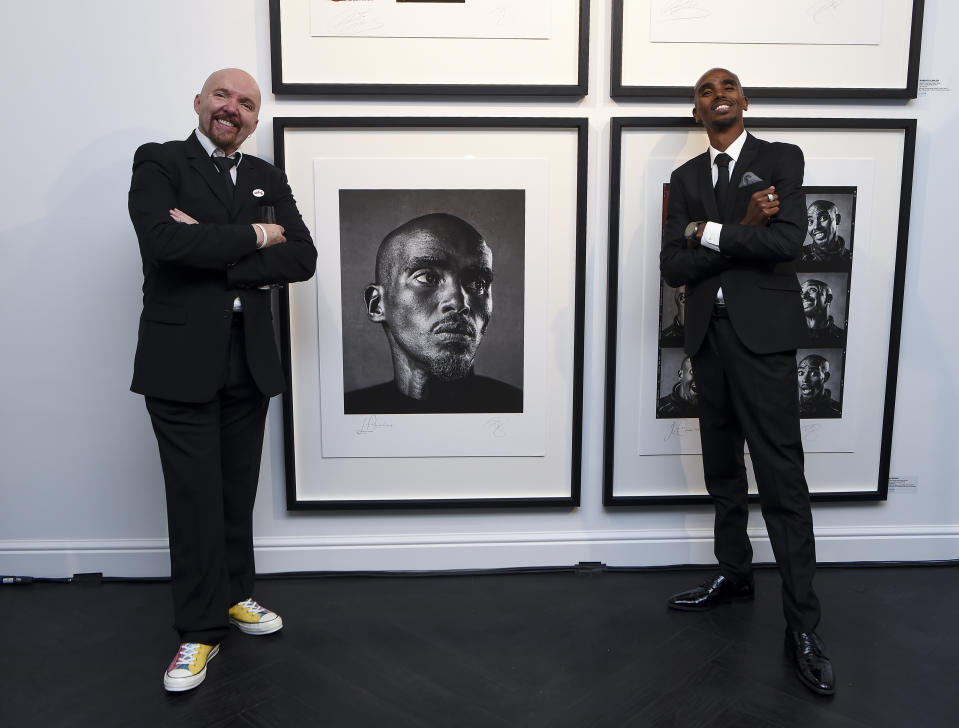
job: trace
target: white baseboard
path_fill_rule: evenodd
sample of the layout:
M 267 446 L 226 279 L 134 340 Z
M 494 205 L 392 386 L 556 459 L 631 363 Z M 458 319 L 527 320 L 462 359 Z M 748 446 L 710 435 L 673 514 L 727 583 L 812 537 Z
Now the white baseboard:
M 512 533 L 424 534 L 381 537 L 338 537 L 258 538 L 255 542 L 258 573 L 333 571 L 412 571 L 567 566 L 583 562 L 600 562 L 608 566 L 659 566 L 714 563 L 711 529 L 689 530 Z M 98 573 L 115 577 L 164 577 L 170 575 L 166 539 L 108 541 L 0 541 L 0 574 L 63 579 L 78 573 Z M 875 528 L 817 528 L 817 555 L 819 562 L 909 562 L 959 559 L 959 526 L 940 527 L 909 526 L 882 530 Z M 774 559 L 764 529 L 750 532 L 757 563 L 770 563 Z

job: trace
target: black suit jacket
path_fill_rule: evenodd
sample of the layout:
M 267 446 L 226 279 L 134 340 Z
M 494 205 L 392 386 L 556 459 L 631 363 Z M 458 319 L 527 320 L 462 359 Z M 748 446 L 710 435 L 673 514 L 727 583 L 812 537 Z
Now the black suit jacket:
M 802 189 L 804 162 L 802 151 L 795 145 L 762 141 L 749 134 L 732 172 L 726 210 L 720 213 L 715 198 L 708 150 L 679 167 L 672 173 L 660 260 L 663 277 L 671 287 L 686 284 L 685 349 L 690 356 L 699 350 L 708 326 L 717 290 L 722 285 L 730 319 L 738 337 L 749 350 L 761 354 L 797 349 L 806 336 L 799 286 L 793 262 L 799 255 L 806 232 L 806 208 Z M 765 227 L 740 224 L 752 193 L 773 184 L 780 199 L 780 211 Z M 683 232 L 690 221 L 723 222 L 719 253 L 703 245 L 687 250 Z M 757 181 L 740 186 L 747 172 Z
M 135 153 L 128 205 L 143 261 L 143 303 L 131 390 L 145 395 L 187 402 L 211 401 L 221 384 L 227 358 L 234 298 L 239 297 L 243 305 L 246 351 L 250 369 L 258 388 L 269 397 L 284 390 L 285 382 L 275 344 L 269 291 L 257 287 L 309 279 L 315 271 L 316 249 L 296 207 L 285 173 L 263 160 L 245 153 L 238 166 L 234 200 L 229 200 L 219 173 L 193 132 L 185 141 L 143 144 Z M 287 242 L 257 251 L 255 231 L 249 223 L 262 222 L 256 209 L 262 205 L 273 205 L 277 223 L 284 226 Z M 170 218 L 169 209 L 176 207 L 194 217 L 200 224 L 181 224 Z

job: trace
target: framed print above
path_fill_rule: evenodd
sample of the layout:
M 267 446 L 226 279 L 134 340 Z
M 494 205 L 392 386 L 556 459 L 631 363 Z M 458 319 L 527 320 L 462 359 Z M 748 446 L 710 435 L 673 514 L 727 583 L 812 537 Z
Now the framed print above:
M 804 194 L 807 211 L 807 238 L 794 265 L 808 336 L 796 353 L 797 390 L 807 478 L 813 500 L 877 500 L 886 498 L 895 397 L 916 126 L 912 119 L 848 119 L 746 118 L 746 128 L 761 139 L 798 144 L 805 156 Z M 703 478 L 695 371 L 683 348 L 685 290 L 668 286 L 660 275 L 659 260 L 671 171 L 708 148 L 706 132 L 690 118 L 613 118 L 611 143 L 610 238 L 604 469 L 604 503 L 608 506 L 708 502 Z
M 487 506 L 575 506 L 579 500 L 584 298 L 586 123 L 584 119 L 472 118 L 277 118 L 273 121 L 277 163 L 285 168 L 319 252 L 316 277 L 280 293 L 282 349 L 291 387 L 284 396 L 284 434 L 289 509 L 470 507 Z
M 312 95 L 405 94 L 562 96 L 581 97 L 587 93 L 588 63 L 589 0 L 525 0 L 516 3 L 499 0 L 270 0 L 271 49 L 273 93 L 277 95 Z
M 723 67 L 740 74 L 749 97 L 845 99 L 864 98 L 889 98 L 908 99 L 917 97 L 924 0 L 812 0 L 796 3 L 776 3 L 774 8 L 757 0 L 613 0 L 611 78 L 612 98 L 648 97 L 691 97 L 691 89 L 697 78 L 708 68 Z

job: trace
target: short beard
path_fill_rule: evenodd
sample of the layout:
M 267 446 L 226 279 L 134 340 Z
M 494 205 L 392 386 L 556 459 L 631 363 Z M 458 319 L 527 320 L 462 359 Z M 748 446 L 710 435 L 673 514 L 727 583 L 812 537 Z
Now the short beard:
M 455 381 L 466 377 L 472 369 L 474 358 L 464 353 L 447 352 L 433 358 L 429 362 L 429 369 L 432 376 L 445 382 Z

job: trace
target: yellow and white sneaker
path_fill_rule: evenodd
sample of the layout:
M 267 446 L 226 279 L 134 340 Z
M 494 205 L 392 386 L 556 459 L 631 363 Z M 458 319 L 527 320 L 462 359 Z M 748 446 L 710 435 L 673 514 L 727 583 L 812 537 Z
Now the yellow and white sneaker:
M 174 692 L 185 691 L 195 688 L 203 682 L 206 676 L 206 664 L 219 652 L 219 645 L 211 645 L 193 642 L 180 643 L 179 650 L 164 674 L 164 687 L 167 691 Z
M 263 607 L 252 599 L 247 599 L 230 607 L 229 612 L 229 621 L 246 634 L 259 635 L 269 634 L 280 630 L 283 626 L 282 618 L 277 614 Z

